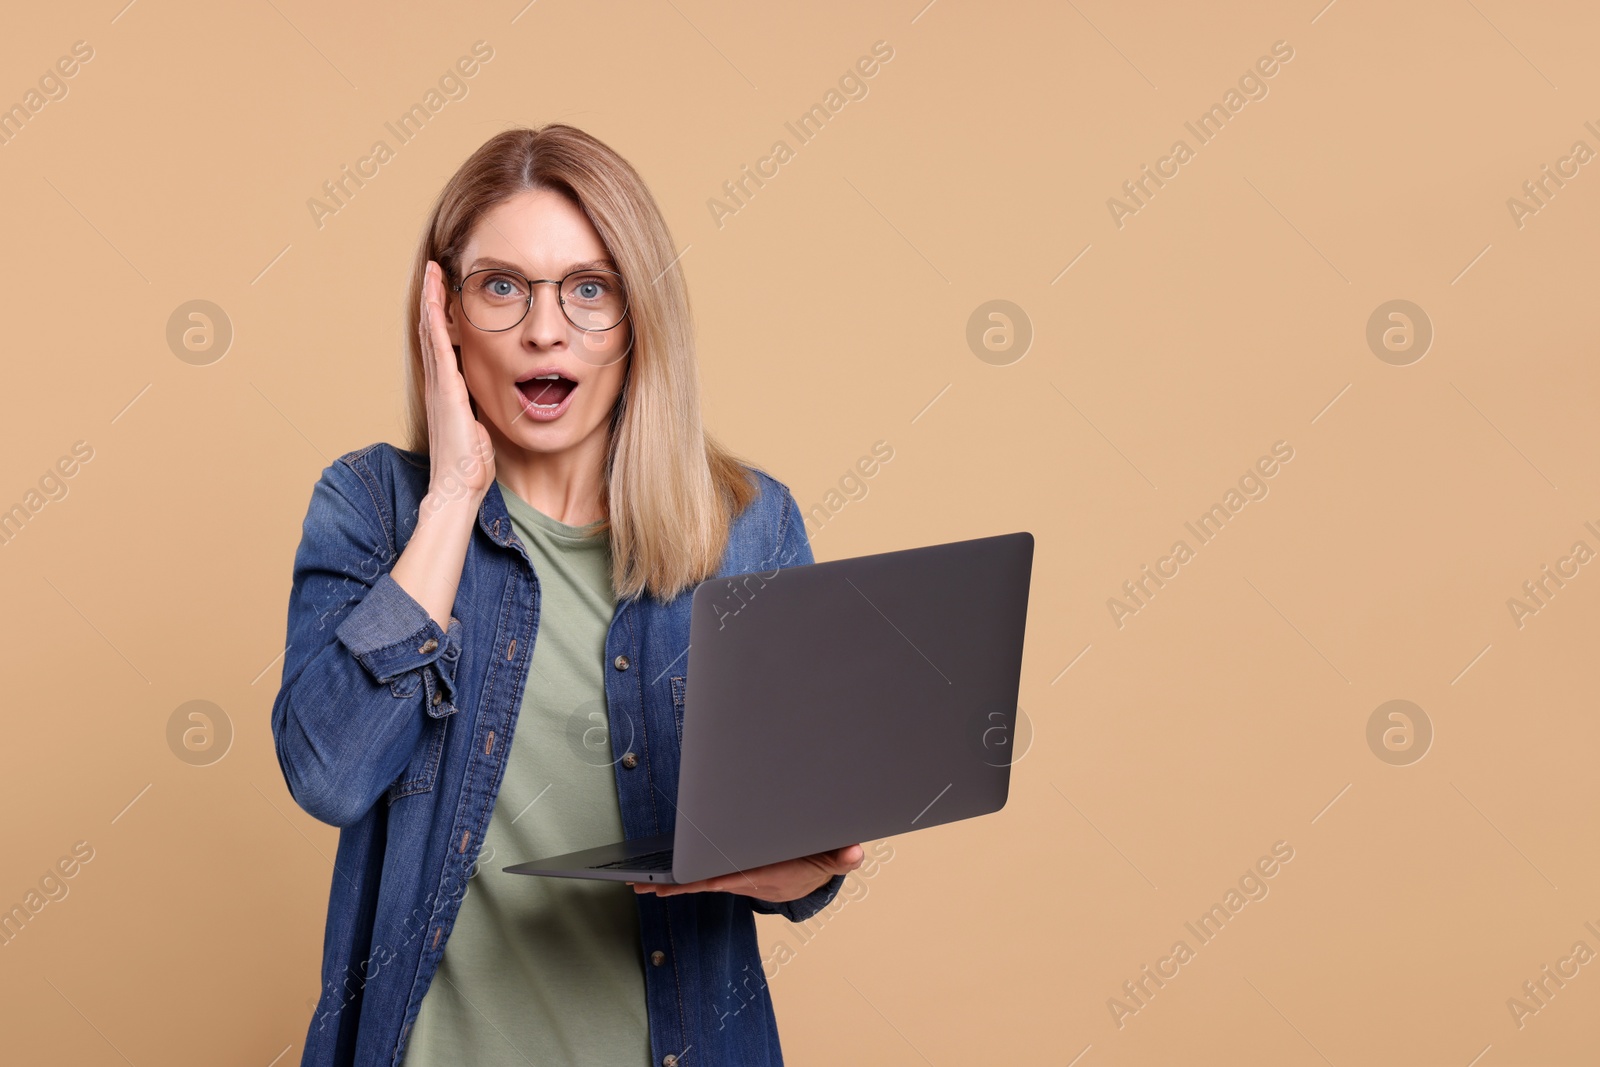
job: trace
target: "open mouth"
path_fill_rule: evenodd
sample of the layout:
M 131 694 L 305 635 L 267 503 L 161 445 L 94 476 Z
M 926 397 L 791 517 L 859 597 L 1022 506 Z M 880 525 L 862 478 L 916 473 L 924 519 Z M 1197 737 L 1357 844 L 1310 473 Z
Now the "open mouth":
M 578 383 L 557 373 L 551 373 L 516 382 L 518 390 L 531 406 L 537 409 L 553 411 L 561 407 L 576 387 Z

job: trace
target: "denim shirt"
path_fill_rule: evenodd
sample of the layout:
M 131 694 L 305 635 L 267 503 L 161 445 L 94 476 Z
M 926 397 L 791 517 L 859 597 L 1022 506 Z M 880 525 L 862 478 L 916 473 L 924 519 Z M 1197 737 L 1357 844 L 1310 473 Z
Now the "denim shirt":
M 294 563 L 282 683 L 270 713 L 276 752 L 290 794 L 308 814 L 340 829 L 324 934 L 321 997 L 308 1030 L 302 1065 L 399 1065 L 408 1033 L 444 950 L 469 878 L 520 878 L 499 868 L 527 857 L 495 857 L 493 869 L 475 867 L 509 753 L 540 615 L 539 583 L 495 484 L 478 510 L 448 628 L 443 629 L 389 574 L 412 532 L 431 477 L 428 456 L 379 443 L 345 454 L 324 470 L 313 489 Z M 845 877 L 837 875 L 808 896 L 779 904 L 725 891 L 637 897 L 652 1060 L 663 1067 L 746 1067 L 783 1062 L 752 913 L 776 914 L 800 923 L 832 901 Z M 618 601 L 605 643 L 605 687 L 617 790 L 627 840 L 671 832 L 675 818 L 691 597 L 688 592 L 664 602 L 649 595 Z M 716 578 L 813 562 L 799 509 L 785 485 L 752 466 L 760 496 L 734 520 Z M 725 603 L 735 612 L 742 602 L 730 580 Z

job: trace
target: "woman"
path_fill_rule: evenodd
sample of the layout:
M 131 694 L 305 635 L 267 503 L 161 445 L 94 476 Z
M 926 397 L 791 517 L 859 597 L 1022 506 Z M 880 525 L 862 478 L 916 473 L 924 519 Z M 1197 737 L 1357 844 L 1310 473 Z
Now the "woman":
M 279 762 L 293 797 L 312 816 L 341 828 L 325 933 L 322 991 L 302 1064 L 657 1064 L 663 1067 L 780 1064 L 782 1058 L 752 913 L 803 921 L 827 904 L 862 858 L 860 845 L 681 886 L 506 875 L 506 864 L 672 829 L 692 588 L 701 580 L 812 562 L 801 515 L 787 487 L 722 450 L 701 428 L 687 295 L 666 223 L 636 171 L 604 144 L 566 124 L 502 132 L 479 148 L 441 192 L 417 254 L 412 283 L 408 450 L 378 443 L 341 456 L 316 482 L 295 561 L 283 679 L 271 716 Z

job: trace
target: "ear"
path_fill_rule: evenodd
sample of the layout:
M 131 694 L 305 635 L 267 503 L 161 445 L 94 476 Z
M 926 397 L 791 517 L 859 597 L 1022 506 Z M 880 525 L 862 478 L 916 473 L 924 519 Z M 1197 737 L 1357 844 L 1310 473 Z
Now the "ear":
M 461 337 L 462 332 L 458 313 L 460 304 L 455 300 L 456 294 L 447 285 L 445 289 L 444 313 L 449 339 L 459 352 L 459 348 L 462 342 Z

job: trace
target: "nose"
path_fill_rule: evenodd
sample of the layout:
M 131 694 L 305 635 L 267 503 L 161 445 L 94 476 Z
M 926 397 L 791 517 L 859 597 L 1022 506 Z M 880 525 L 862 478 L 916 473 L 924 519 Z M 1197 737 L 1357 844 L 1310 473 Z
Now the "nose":
M 550 347 L 567 337 L 569 324 L 559 302 L 558 282 L 540 282 L 532 284 L 532 303 L 523 323 L 525 338 L 540 347 Z M 543 289 L 546 284 L 551 287 L 548 292 Z

